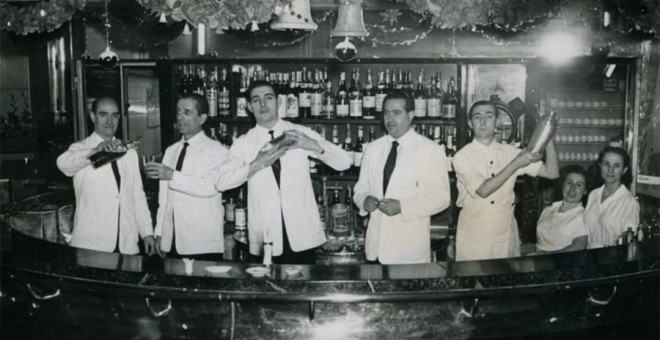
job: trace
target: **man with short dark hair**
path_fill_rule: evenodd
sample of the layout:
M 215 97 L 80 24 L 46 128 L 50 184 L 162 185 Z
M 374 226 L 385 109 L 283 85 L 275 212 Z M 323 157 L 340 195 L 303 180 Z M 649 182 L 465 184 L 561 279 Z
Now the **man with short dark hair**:
M 214 184 L 221 165 L 227 155 L 227 149 L 217 141 L 207 137 L 202 128 L 209 111 L 207 99 L 197 94 L 186 94 L 178 100 L 176 109 L 177 121 L 177 129 L 183 138 L 166 149 L 161 163 L 148 163 L 145 167 L 147 177 L 154 179 L 160 179 L 159 204 L 155 234 L 157 238 L 156 243 L 156 251 L 162 256 L 181 257 L 201 260 L 220 261 L 224 250 L 223 220 L 224 212 L 221 193 L 216 190 Z
M 114 136 L 119 125 L 120 115 L 117 102 L 110 97 L 100 97 L 93 102 L 90 117 L 94 125 L 94 132 L 87 138 L 70 146 L 68 150 L 58 157 L 57 166 L 66 175 L 73 178 L 76 201 L 76 209 L 74 219 L 74 227 L 70 245 L 77 247 L 102 251 L 112 251 L 127 254 L 139 253 L 138 242 L 139 235 L 143 238 L 146 253 L 150 255 L 154 253 L 154 242 L 152 221 L 142 184 L 137 153 L 134 149 L 127 149 L 121 141 Z M 96 168 L 91 163 L 89 156 L 101 151 L 110 152 L 123 152 L 127 153 L 114 161 Z
M 273 263 L 304 263 L 311 264 L 315 263 L 314 250 L 327 240 L 321 224 L 310 175 L 308 157 L 316 158 L 333 168 L 340 171 L 348 168 L 352 161 L 347 153 L 339 147 L 325 140 L 316 132 L 306 127 L 279 119 L 277 111 L 277 94 L 274 88 L 268 81 L 254 81 L 248 89 L 248 108 L 255 118 L 257 124 L 233 143 L 216 183 L 217 190 L 224 191 L 248 182 L 248 232 L 250 253 L 257 256 L 261 255 L 264 242 L 273 243 Z
M 461 261 L 513 257 L 520 255 L 517 221 L 513 215 L 515 198 L 513 190 L 517 177 L 523 175 L 538 176 L 551 179 L 557 178 L 559 174 L 556 150 L 552 141 L 545 148 L 545 162 L 541 162 L 543 153 L 533 154 L 525 150 L 521 150 L 510 145 L 501 144 L 495 140 L 495 131 L 498 112 L 495 104 L 488 101 L 478 101 L 470 107 L 468 124 L 474 133 L 474 140 L 465 146 L 454 155 L 453 164 L 457 178 L 458 197 L 457 206 L 462 208 L 459 217 L 457 229 L 456 260 Z
M 365 250 L 367 259 L 385 264 L 423 263 L 431 261 L 430 246 L 430 216 L 440 212 L 450 205 L 450 190 L 446 164 L 445 150 L 440 146 L 415 132 L 411 127 L 414 115 L 414 100 L 404 92 L 396 91 L 386 96 L 383 102 L 383 120 L 388 134 L 368 144 L 363 157 L 359 179 L 355 187 L 353 200 L 358 207 L 362 216 L 370 215 L 366 238 Z

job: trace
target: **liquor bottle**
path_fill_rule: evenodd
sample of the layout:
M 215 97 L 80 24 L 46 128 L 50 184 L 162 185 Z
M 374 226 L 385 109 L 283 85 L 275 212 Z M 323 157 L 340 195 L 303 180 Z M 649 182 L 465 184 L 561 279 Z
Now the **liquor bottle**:
M 354 149 L 354 153 L 353 164 L 355 168 L 357 173 L 359 174 L 359 170 L 361 166 L 361 162 L 362 160 L 364 147 L 363 128 L 362 126 L 358 126 L 357 139 L 356 144 Z
M 217 141 L 218 139 L 217 137 L 215 128 L 210 128 L 210 136 L 208 136 L 212 139 Z
M 378 117 L 382 117 L 383 107 L 383 101 L 387 94 L 386 84 L 384 78 L 383 72 L 379 71 L 378 75 L 378 79 L 377 88 L 375 96 L 375 109 L 376 113 L 375 113 Z M 389 70 L 387 70 L 388 74 L 389 76 Z
M 335 123 L 335 125 L 333 125 L 332 134 L 332 138 L 331 142 L 336 145 L 339 145 L 339 138 L 338 127 Z
M 194 80 L 193 93 L 199 94 L 201 96 L 205 96 L 205 92 L 206 86 L 204 81 L 205 75 L 204 76 L 205 72 L 203 69 L 204 68 L 196 67 L 195 76 Z
M 244 197 L 244 192 L 243 188 L 239 188 L 239 196 L 235 208 L 234 216 L 235 220 L 235 230 L 247 230 L 247 209 Z
M 322 116 L 323 108 L 323 97 L 322 82 L 320 74 L 320 71 L 316 70 L 315 73 L 315 78 L 312 86 L 311 97 L 311 116 L 314 118 L 319 118 Z
M 436 118 L 441 117 L 441 111 L 442 99 L 440 93 L 437 89 L 437 77 L 432 79 L 432 84 L 431 82 L 429 97 L 427 101 L 427 116 L 429 117 Z
M 346 152 L 349 155 L 349 159 L 353 160 L 354 158 L 354 149 L 352 144 L 351 133 L 350 124 L 346 124 L 346 135 L 344 143 L 342 147 Z M 346 172 L 350 173 L 351 172 L 351 168 L 349 166 L 349 168 Z
M 433 139 L 434 143 L 439 144 L 440 144 L 441 140 L 441 127 L 439 126 L 435 126 L 433 134 Z
M 413 78 L 411 69 L 410 71 L 409 69 L 406 74 L 406 79 L 404 85 L 404 91 L 410 96 L 414 96 L 414 92 L 415 92 L 413 85 L 412 78 Z
M 335 101 L 336 101 L 336 116 L 339 118 L 344 118 L 349 116 L 349 102 L 348 93 L 345 82 L 345 72 L 340 72 L 340 78 L 339 89 L 338 89 Z
M 110 152 L 101 150 L 101 151 L 95 153 L 88 157 L 94 168 L 98 168 L 104 165 L 122 157 L 128 151 L 116 152 Z M 138 141 L 131 141 L 122 144 L 127 150 L 135 148 L 139 145 L 141 141 L 137 140 Z M 28 160 L 27 157 L 25 160 L 27 165 Z
M 403 90 L 403 86 L 405 81 L 404 77 L 403 72 L 400 68 L 398 72 L 398 76 L 394 81 L 394 85 L 397 90 Z
M 414 116 L 417 117 L 426 117 L 427 113 L 427 96 L 424 90 L 423 79 L 423 70 L 421 70 L 418 76 L 417 84 L 417 88 L 414 94 L 414 105 L 415 103 Z
M 241 83 L 238 95 L 236 101 L 236 117 L 248 117 L 247 106 L 247 90 L 248 86 L 247 81 L 247 76 L 243 75 L 241 78 Z
M 376 91 L 373 85 L 372 80 L 371 69 L 367 69 L 367 78 L 366 83 L 364 88 L 363 101 L 363 111 L 364 119 L 376 119 Z
M 336 236 L 348 236 L 350 233 L 349 208 L 345 203 L 340 200 L 339 194 L 339 190 L 335 189 L 332 203 L 330 207 L 331 225 L 332 234 Z
M 177 93 L 178 97 L 182 97 L 183 95 L 187 93 L 186 84 L 187 86 L 187 65 L 182 65 L 181 70 L 181 74 L 177 81 Z
M 331 119 L 335 117 L 335 97 L 332 91 L 332 84 L 331 79 L 327 78 L 325 89 L 323 95 L 322 114 L 324 118 Z
M 394 83 L 393 85 L 392 79 L 393 75 L 391 73 L 389 69 L 386 69 L 385 79 L 386 85 L 386 94 L 387 94 L 391 93 L 394 88 Z
M 230 115 L 230 85 L 228 81 L 227 74 L 227 69 L 223 67 L 221 74 L 221 78 L 218 84 L 217 97 L 217 101 L 218 113 L 220 116 L 227 117 Z
M 232 223 L 235 221 L 235 209 L 236 205 L 235 205 L 233 197 L 230 197 L 228 202 L 225 205 L 225 221 Z
M 374 126 L 370 126 L 369 137 L 368 143 L 370 143 L 374 141 L 375 139 L 375 130 Z
M 213 117 L 217 116 L 218 112 L 217 99 L 217 66 L 211 74 L 208 83 L 207 81 L 206 94 L 206 98 L 208 103 L 209 109 L 208 117 Z
M 452 75 L 448 84 L 448 89 L 442 105 L 442 118 L 447 119 L 456 119 L 456 112 L 458 101 L 457 95 L 455 87 L 455 81 Z
M 426 132 L 426 136 L 429 140 L 433 140 L 433 126 L 428 124 Z
M 278 73 L 278 91 L 277 104 L 278 118 L 286 118 L 287 107 L 288 79 L 288 74 L 284 73 Z
M 296 73 L 291 71 L 289 81 L 289 87 L 287 93 L 287 97 L 286 116 L 289 118 L 297 118 L 299 115 L 299 99 L 297 94 Z
M 194 73 L 192 67 L 192 65 L 189 65 L 188 68 L 186 80 L 186 84 L 185 89 L 186 87 L 186 94 L 193 93 L 195 84 L 195 78 Z
M 359 119 L 363 117 L 363 96 L 358 85 L 359 74 L 355 68 L 352 74 L 351 86 L 349 89 L 349 114 L 351 118 Z
M 456 151 L 454 144 L 454 138 L 451 132 L 448 132 L 446 138 L 446 145 L 445 150 L 447 162 L 447 168 L 448 172 L 453 172 L 453 163 L 452 163 L 454 155 L 455 155 Z
M 311 115 L 311 92 L 310 83 L 311 81 L 308 77 L 308 72 L 306 71 L 306 67 L 303 67 L 303 71 L 297 71 L 297 80 L 299 84 L 298 89 L 298 101 L 299 113 L 298 117 L 305 118 L 309 118 Z

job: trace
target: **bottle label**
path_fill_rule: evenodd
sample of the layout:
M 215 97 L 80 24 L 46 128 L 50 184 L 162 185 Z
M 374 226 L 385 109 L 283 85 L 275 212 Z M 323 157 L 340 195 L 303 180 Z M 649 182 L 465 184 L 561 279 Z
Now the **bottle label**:
M 440 117 L 441 115 L 441 103 L 440 99 L 434 98 L 436 99 L 429 99 L 427 102 L 427 115 L 430 117 Z
M 247 229 L 246 228 L 247 224 L 247 220 L 246 211 L 244 208 L 236 208 L 235 211 L 235 228 L 241 230 Z
M 442 118 L 449 119 L 454 119 L 456 116 L 456 105 L 452 104 L 443 104 L 442 107 Z
M 425 117 L 426 115 L 426 108 L 427 100 L 425 99 L 415 99 L 414 102 L 415 106 L 414 115 L 416 117 Z
M 245 97 L 239 97 L 237 100 L 237 117 L 248 117 L 247 110 L 246 104 L 247 106 L 247 101 Z
M 315 117 L 321 116 L 322 112 L 323 104 L 323 97 L 322 93 L 313 93 L 311 97 L 311 115 Z
M 351 100 L 349 101 L 350 107 L 350 116 L 353 117 L 362 117 L 362 110 L 363 104 L 362 100 Z
M 383 104 L 384 98 L 388 95 L 385 93 L 377 93 L 375 99 L 375 107 L 377 112 L 382 112 L 383 110 Z
M 221 116 L 229 116 L 230 114 L 230 103 L 229 92 L 225 91 L 219 91 L 217 97 L 218 106 L 219 112 L 217 113 Z
M 284 94 L 279 94 L 278 97 L 278 104 L 277 109 L 278 113 L 278 117 L 282 118 L 286 117 L 287 107 L 287 96 Z
M 353 162 L 355 167 L 360 167 L 361 165 L 362 158 L 363 156 L 363 152 L 354 152 Z
M 303 108 L 307 108 L 311 107 L 311 102 L 312 98 L 311 93 L 307 92 L 303 92 L 305 93 L 299 93 L 298 98 L 298 103 L 299 107 Z
M 349 105 L 345 104 L 337 104 L 336 107 L 336 113 L 338 117 L 345 117 L 349 115 Z
M 376 106 L 376 97 L 374 96 L 364 96 L 363 99 L 363 107 L 366 108 L 375 108 Z
M 344 204 L 338 203 L 340 204 L 335 204 L 330 208 L 331 212 L 332 224 L 332 232 L 336 235 L 348 235 L 350 232 L 350 218 L 348 206 Z
M 298 97 L 294 94 L 289 94 L 287 95 L 286 108 L 287 108 L 286 112 L 286 116 L 291 118 L 295 118 L 299 116 Z

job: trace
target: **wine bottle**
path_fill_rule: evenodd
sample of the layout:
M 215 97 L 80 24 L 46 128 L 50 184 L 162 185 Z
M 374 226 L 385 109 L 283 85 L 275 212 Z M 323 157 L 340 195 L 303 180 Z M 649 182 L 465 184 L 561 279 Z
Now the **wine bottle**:
M 378 77 L 377 90 L 375 96 L 375 110 L 378 117 L 382 117 L 383 107 L 383 101 L 387 94 L 386 84 L 384 78 L 383 72 L 379 70 Z M 387 70 L 388 74 L 389 76 L 389 70 Z
M 278 118 L 286 118 L 287 106 L 288 82 L 288 73 L 278 73 L 278 91 L 277 104 Z
M 217 102 L 217 66 L 211 74 L 207 83 L 206 92 L 206 98 L 208 103 L 209 109 L 208 117 L 213 117 L 217 116 L 218 111 Z
M 98 168 L 104 165 L 120 158 L 127 153 L 127 151 L 115 152 L 110 152 L 101 150 L 88 157 L 94 168 Z M 138 140 L 136 141 L 130 141 L 122 144 L 126 150 L 132 149 L 138 146 L 142 141 Z
M 358 85 L 359 74 L 356 68 L 355 70 L 354 68 L 352 77 L 351 86 L 349 90 L 349 114 L 351 118 L 359 119 L 363 117 L 363 96 Z
M 218 114 L 224 117 L 228 117 L 230 114 L 230 85 L 228 81 L 227 74 L 227 69 L 223 68 L 221 72 L 221 78 L 218 84 L 217 97 Z
M 337 118 L 344 118 L 349 116 L 349 104 L 348 91 L 346 87 L 345 80 L 345 72 L 340 72 L 340 78 L 339 89 L 338 89 L 335 101 L 336 101 L 336 110 L 335 110 Z
M 241 78 L 241 83 L 238 95 L 236 101 L 236 117 L 248 117 L 247 106 L 247 90 L 248 86 L 247 81 L 247 76 L 243 75 Z
M 429 97 L 427 101 L 427 116 L 429 117 L 436 118 L 441 117 L 441 109 L 442 101 L 440 93 L 437 89 L 437 77 L 433 79 L 432 78 L 431 83 Z
M 324 118 L 331 119 L 335 117 L 335 97 L 332 91 L 332 84 L 331 79 L 327 78 L 325 89 L 323 96 L 322 114 Z
M 247 210 L 246 203 L 244 197 L 244 192 L 243 188 L 239 188 L 239 194 L 238 199 L 236 203 L 234 215 L 235 221 L 235 230 L 247 230 Z
M 448 89 L 446 93 L 446 97 L 443 101 L 442 108 L 442 118 L 447 119 L 456 119 L 456 112 L 458 101 L 458 99 L 455 87 L 455 81 L 452 75 L 448 84 Z
M 359 170 L 361 166 L 361 163 L 363 155 L 364 143 L 363 132 L 363 128 L 362 126 L 358 126 L 357 139 L 356 144 L 354 149 L 354 153 L 353 164 L 355 168 L 357 173 L 359 174 Z
M 371 69 L 367 69 L 367 78 L 366 83 L 364 88 L 363 99 L 363 111 L 364 119 L 376 119 L 376 92 L 374 87 L 372 81 Z
M 354 158 L 354 154 L 351 136 L 351 131 L 350 124 L 346 124 L 346 135 L 345 140 L 343 146 L 343 148 L 349 156 L 349 159 L 353 160 Z M 351 173 L 351 169 L 350 167 L 347 171 L 347 172 Z M 342 174 L 344 173 L 343 171 Z
M 299 99 L 297 93 L 296 73 L 291 71 L 289 81 L 289 86 L 287 94 L 287 98 L 286 115 L 289 118 L 295 118 L 299 117 Z
M 307 118 L 311 117 L 311 94 L 310 83 L 311 81 L 308 77 L 309 75 L 304 66 L 302 71 L 297 72 L 297 80 L 299 84 L 298 89 L 298 101 L 299 113 L 298 117 Z
M 330 213 L 332 224 L 332 233 L 336 236 L 348 236 L 350 233 L 350 226 L 348 206 L 341 201 L 339 195 L 339 190 L 335 189 L 334 192 L 333 201 L 330 207 Z
M 414 105 L 415 103 L 414 116 L 417 117 L 426 117 L 427 113 L 427 96 L 424 90 L 423 81 L 423 70 L 421 70 L 418 76 L 417 84 L 417 88 L 414 94 Z
M 320 71 L 316 70 L 314 74 L 314 79 L 311 92 L 311 117 L 316 118 L 320 118 L 322 114 L 323 110 L 323 95 L 324 93 L 322 89 L 322 82 L 320 74 Z

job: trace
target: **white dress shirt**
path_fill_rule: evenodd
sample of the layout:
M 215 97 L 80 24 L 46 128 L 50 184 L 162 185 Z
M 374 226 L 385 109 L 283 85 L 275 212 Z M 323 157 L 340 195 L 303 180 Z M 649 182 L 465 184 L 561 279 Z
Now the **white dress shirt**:
M 185 140 L 184 138 L 167 148 L 163 157 L 162 163 L 174 170 L 172 180 L 161 180 L 159 184 L 159 206 L 155 234 L 161 237 L 161 249 L 167 252 L 171 249 L 173 234 L 173 229 L 176 234 L 176 249 L 179 254 L 188 255 L 224 252 L 224 241 L 223 228 L 224 208 L 222 204 L 222 194 L 216 190 L 214 183 L 219 173 L 220 166 L 227 156 L 228 151 L 221 143 L 206 136 L 201 130 L 197 135 L 187 140 L 188 146 L 181 171 L 176 171 L 175 168 Z
M 367 146 L 364 152 L 359 179 L 355 186 L 353 200 L 360 210 L 360 214 L 365 217 L 368 213 L 363 204 L 367 196 L 373 196 L 378 199 L 391 198 L 400 201 L 401 213 L 393 216 L 388 216 L 379 210 L 371 212 L 366 238 L 365 250 L 367 259 L 373 261 L 377 259 L 384 264 L 424 263 L 430 261 L 430 216 L 447 208 L 450 203 L 450 191 L 446 157 L 444 148 L 411 130 L 398 139 L 396 164 L 391 176 L 386 193 L 383 193 L 383 175 L 384 167 L 395 139 L 388 135 L 379 138 Z
M 93 132 L 89 137 L 70 146 L 68 150 L 58 157 L 57 166 L 66 176 L 73 177 L 73 181 L 76 199 L 76 207 L 74 219 L 74 228 L 70 245 L 77 247 L 102 251 L 114 251 L 117 241 L 118 217 L 120 230 L 119 241 L 119 249 L 122 254 L 135 254 L 139 253 L 138 242 L 138 234 L 143 238 L 153 234 L 153 229 L 151 216 L 143 189 L 137 153 L 134 149 L 128 150 L 126 154 L 117 160 L 117 164 L 121 178 L 121 187 L 119 191 L 110 162 L 98 168 L 94 168 L 88 158 L 94 148 L 104 140 L 97 134 Z
M 567 211 L 562 212 L 560 211 L 563 201 L 553 202 L 552 205 L 544 209 L 537 223 L 537 249 L 544 251 L 554 251 L 559 250 L 571 245 L 574 239 L 578 237 L 587 235 L 586 227 L 584 221 L 584 207 L 580 204 Z
M 283 251 L 282 217 L 284 220 L 292 251 L 298 252 L 322 245 L 327 240 L 321 224 L 310 175 L 308 157 L 316 158 L 338 171 L 350 168 L 352 160 L 346 152 L 339 147 L 325 140 L 317 133 L 306 127 L 279 119 L 272 129 L 276 138 L 288 130 L 297 130 L 318 142 L 324 152 L 320 154 L 299 148 L 287 151 L 280 159 L 281 169 L 279 189 L 271 167 L 267 167 L 258 171 L 248 178 L 249 166 L 263 146 L 271 140 L 270 130 L 257 125 L 236 140 L 230 149 L 228 157 L 222 166 L 216 185 L 218 190 L 223 191 L 239 186 L 248 181 L 248 230 L 250 253 L 259 255 L 264 241 L 264 233 L 268 228 L 273 247 L 273 256 L 280 256 Z
M 457 206 L 462 208 L 459 217 L 457 229 L 456 260 L 461 261 L 520 256 L 517 223 L 513 214 L 515 198 L 514 188 L 517 177 L 523 175 L 536 176 L 543 162 L 536 162 L 520 169 L 506 180 L 503 185 L 489 196 L 485 198 L 480 197 L 476 192 L 483 182 L 489 178 L 493 177 L 506 167 L 522 150 L 512 146 L 501 144 L 494 141 L 489 145 L 485 145 L 475 139 L 454 155 L 453 164 L 456 173 L 458 193 Z
M 585 222 L 588 233 L 588 248 L 594 248 L 615 245 L 619 236 L 630 227 L 634 229 L 639 225 L 639 205 L 632 193 L 624 186 L 624 185 L 620 185 L 620 187 L 609 197 L 605 201 L 601 203 L 604 186 L 599 187 L 590 193 L 585 211 Z

